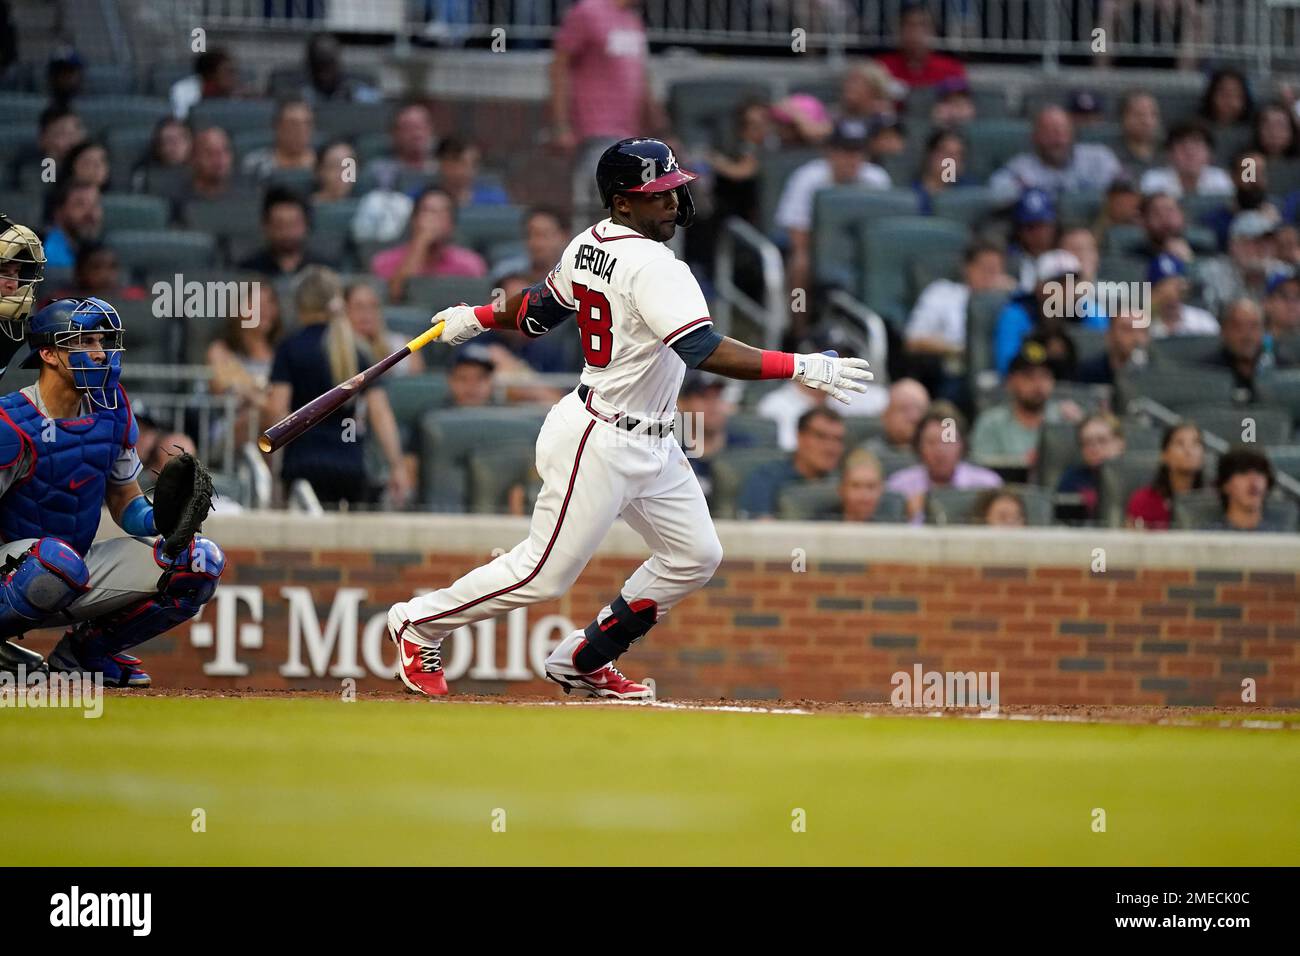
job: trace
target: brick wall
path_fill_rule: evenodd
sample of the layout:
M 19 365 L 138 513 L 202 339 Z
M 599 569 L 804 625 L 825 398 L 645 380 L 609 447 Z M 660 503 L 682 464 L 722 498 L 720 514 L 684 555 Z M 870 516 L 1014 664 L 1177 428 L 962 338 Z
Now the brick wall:
M 1124 532 L 1027 532 L 1008 535 L 983 529 L 853 529 L 807 525 L 723 525 L 719 528 L 728 556 L 709 585 L 681 604 L 624 660 L 629 677 L 652 676 L 662 697 L 889 700 L 892 674 L 920 663 L 926 671 L 998 671 L 1002 703 L 1240 704 L 1243 678 L 1256 680 L 1260 705 L 1300 704 L 1300 629 L 1295 539 L 1239 539 L 1218 535 L 1143 537 Z M 380 620 L 390 604 L 452 580 L 522 537 L 525 525 L 516 519 L 424 517 L 373 527 L 378 518 L 294 518 L 214 520 L 212 534 L 228 549 L 223 604 L 209 605 L 200 621 L 141 649 L 160 686 L 335 688 L 350 675 L 361 689 L 393 687 L 381 674 L 395 660 Z M 462 673 L 452 686 L 464 692 L 554 694 L 536 675 L 536 663 L 569 626 L 583 626 L 641 561 L 644 547 L 627 529 L 620 528 L 565 598 L 526 610 L 518 623 L 498 622 L 462 649 Z M 243 674 L 210 674 L 223 643 Z M 333 648 L 325 647 L 331 613 L 338 617 Z M 1094 572 L 1099 549 L 1107 551 L 1106 571 Z M 320 634 L 316 661 L 311 659 L 313 628 Z M 296 657 L 298 677 L 282 673 Z M 437 551 L 410 547 L 440 541 Z M 250 546 L 250 538 L 285 547 Z M 454 676 L 453 649 L 444 655 Z M 383 542 L 379 551 L 358 542 Z

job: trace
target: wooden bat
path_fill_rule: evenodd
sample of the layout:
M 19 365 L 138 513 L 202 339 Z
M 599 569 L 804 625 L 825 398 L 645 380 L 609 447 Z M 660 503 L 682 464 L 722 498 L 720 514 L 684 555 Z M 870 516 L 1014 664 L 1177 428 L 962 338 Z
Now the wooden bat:
M 438 338 L 445 324 L 440 322 L 375 364 L 319 396 L 265 430 L 258 440 L 258 448 L 265 453 L 271 453 L 285 446 L 316 425 L 356 395 L 359 391 L 406 357 Z

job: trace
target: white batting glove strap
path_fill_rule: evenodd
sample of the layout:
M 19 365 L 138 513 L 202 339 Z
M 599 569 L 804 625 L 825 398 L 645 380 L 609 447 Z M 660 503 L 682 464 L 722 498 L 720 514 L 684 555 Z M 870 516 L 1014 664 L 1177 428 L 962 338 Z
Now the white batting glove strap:
M 866 360 L 857 358 L 841 358 L 832 354 L 795 354 L 793 380 L 828 393 L 831 397 L 845 404 L 852 402 L 849 392 L 865 392 L 867 383 L 875 379 Z
M 485 331 L 485 327 L 480 324 L 475 316 L 473 307 L 463 304 L 444 309 L 432 317 L 431 324 L 436 324 L 440 321 L 446 323 L 438 341 L 450 346 L 455 346 L 468 341 Z

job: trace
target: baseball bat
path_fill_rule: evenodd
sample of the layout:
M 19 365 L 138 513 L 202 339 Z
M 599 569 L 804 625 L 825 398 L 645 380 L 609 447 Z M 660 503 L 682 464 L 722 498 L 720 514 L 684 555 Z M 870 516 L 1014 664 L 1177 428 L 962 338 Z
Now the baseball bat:
M 285 446 L 316 425 L 352 398 L 362 389 L 403 359 L 438 338 L 445 324 L 440 322 L 383 359 L 314 399 L 265 430 L 258 440 L 258 447 L 264 453 L 271 453 Z

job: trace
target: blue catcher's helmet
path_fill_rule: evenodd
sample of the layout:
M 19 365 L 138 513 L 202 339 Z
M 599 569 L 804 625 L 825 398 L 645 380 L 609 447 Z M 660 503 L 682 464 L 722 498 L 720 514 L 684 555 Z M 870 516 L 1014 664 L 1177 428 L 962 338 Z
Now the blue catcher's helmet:
M 83 391 L 94 405 L 109 409 L 117 407 L 117 386 L 121 371 L 121 357 L 123 350 L 123 324 L 114 306 L 101 299 L 92 297 L 83 300 L 61 299 L 51 303 L 31 317 L 28 328 L 27 341 L 32 350 L 22 363 L 23 368 L 37 368 L 41 366 L 40 349 L 51 347 L 66 350 L 68 354 L 68 367 L 72 373 L 74 386 Z M 94 360 L 97 353 L 103 356 L 103 362 Z

